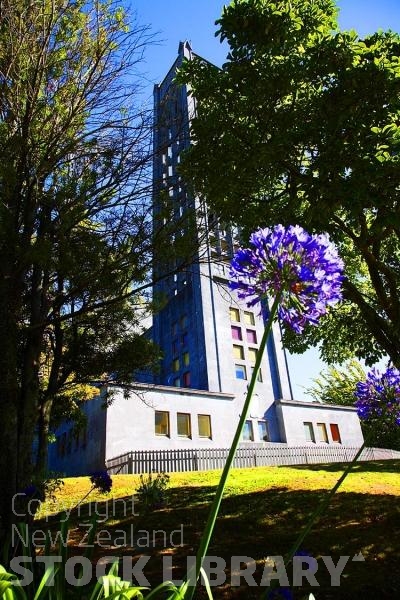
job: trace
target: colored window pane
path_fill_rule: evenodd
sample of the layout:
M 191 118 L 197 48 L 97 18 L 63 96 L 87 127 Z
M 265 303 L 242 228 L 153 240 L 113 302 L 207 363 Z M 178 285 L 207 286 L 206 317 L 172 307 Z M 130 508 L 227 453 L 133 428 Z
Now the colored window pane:
M 311 422 L 305 422 L 303 423 L 304 427 L 304 430 L 306 441 L 313 442 L 315 442 L 315 438 L 313 426 Z
M 160 435 L 169 436 L 169 412 L 165 411 L 155 411 L 155 434 Z
M 325 423 L 317 423 L 318 441 L 328 443 L 328 439 L 327 430 Z
M 203 437 L 210 438 L 210 440 L 212 436 L 211 433 L 211 419 L 210 415 L 205 415 L 199 414 L 198 417 L 198 425 L 199 437 Z
M 190 373 L 191 372 L 185 372 L 184 374 L 183 372 L 182 381 L 183 387 L 190 387 L 191 380 Z
M 244 360 L 244 350 L 242 346 L 237 345 L 233 345 L 233 355 L 235 359 Z
M 186 437 L 190 437 L 191 433 L 190 414 L 182 413 L 177 413 L 177 429 L 178 435 Z
M 251 420 L 246 420 L 243 428 L 243 432 L 242 436 L 244 441 L 254 441 L 253 425 Z
M 239 309 L 231 307 L 230 307 L 229 311 L 230 315 L 230 320 L 233 322 L 240 322 L 240 314 Z
M 262 377 L 262 373 L 260 368 L 257 375 L 257 380 L 258 382 L 262 382 L 263 381 Z M 254 368 L 255 367 L 251 367 L 251 371 L 253 372 Z
M 190 363 L 190 357 L 189 352 L 184 352 L 182 356 L 184 366 L 188 366 Z
M 269 441 L 269 439 L 268 426 L 266 421 L 258 421 L 258 425 L 259 439 L 262 441 Z
M 180 368 L 180 362 L 178 358 L 177 358 L 173 360 L 172 364 L 172 368 L 173 372 L 178 372 Z
M 339 428 L 340 427 L 336 424 L 330 424 L 331 435 L 332 437 L 333 442 L 341 443 L 341 438 Z
M 246 380 L 247 378 L 246 366 L 242 365 L 235 364 L 235 370 L 236 378 L 239 379 Z
M 253 313 L 249 311 L 244 311 L 244 321 L 246 324 L 253 325 L 254 327 L 255 323 L 254 313 Z
M 232 325 L 231 327 L 232 337 L 235 340 L 242 340 L 242 331 L 240 326 L 236 326 Z
M 253 330 L 246 329 L 246 338 L 248 343 L 251 344 L 257 344 L 257 337 L 256 332 L 257 331 Z
M 256 360 L 257 352 L 257 350 L 249 347 L 248 352 L 250 362 L 254 364 Z
M 173 383 L 174 387 L 181 387 L 181 379 L 178 377 L 174 379 Z

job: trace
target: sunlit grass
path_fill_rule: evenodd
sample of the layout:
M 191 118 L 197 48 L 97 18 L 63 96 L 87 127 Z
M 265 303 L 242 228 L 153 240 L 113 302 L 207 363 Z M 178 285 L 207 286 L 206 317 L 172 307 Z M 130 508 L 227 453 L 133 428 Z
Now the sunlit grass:
M 400 560 L 400 461 L 381 461 L 357 464 L 305 541 L 304 547 L 315 558 L 328 555 L 336 562 L 342 554 L 352 557 L 361 552 L 366 562 L 349 562 L 345 574 L 345 586 L 331 590 L 328 570 L 320 569 L 317 580 L 322 582 L 316 599 L 350 600 L 362 593 L 367 597 L 391 598 L 396 596 L 393 590 L 400 589 L 400 575 L 396 566 Z M 208 555 L 223 557 L 229 567 L 230 557 L 236 555 L 253 557 L 260 571 L 268 555 L 284 555 L 307 522 L 310 514 L 328 489 L 332 487 L 342 473 L 344 464 L 284 467 L 261 467 L 249 469 L 235 469 L 231 472 Z M 121 537 L 121 531 L 165 531 L 167 536 L 157 535 L 155 543 L 144 549 L 132 545 L 124 546 L 95 547 L 95 559 L 108 554 L 119 556 L 128 554 L 134 557 L 144 553 L 150 555 L 148 578 L 152 585 L 159 584 L 162 576 L 162 556 L 174 556 L 174 576 L 178 579 L 185 575 L 186 558 L 196 552 L 221 471 L 209 471 L 171 474 L 165 505 L 145 513 L 136 504 L 135 493 L 140 483 L 138 475 L 118 475 L 113 477 L 113 490 L 108 496 L 93 491 L 78 511 L 72 512 L 71 552 L 80 551 L 78 545 L 86 530 L 81 525 L 87 521 L 89 512 L 107 516 L 98 527 L 110 530 L 112 535 Z M 56 501 L 43 504 L 38 517 L 50 517 L 53 527 L 57 526 L 57 513 L 65 506 L 72 507 L 91 489 L 90 481 L 86 478 L 67 478 L 63 487 L 57 494 Z M 259 598 L 260 589 L 231 588 L 227 597 L 227 586 L 213 589 L 215 599 Z M 177 530 L 183 531 L 183 545 L 170 545 L 170 534 Z M 132 497 L 139 516 L 129 509 Z M 196 597 L 205 598 L 201 589 Z

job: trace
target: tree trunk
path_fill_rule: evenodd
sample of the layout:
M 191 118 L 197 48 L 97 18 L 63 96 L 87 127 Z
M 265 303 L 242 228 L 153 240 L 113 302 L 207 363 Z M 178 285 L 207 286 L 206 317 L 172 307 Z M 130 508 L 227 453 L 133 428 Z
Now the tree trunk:
M 0 285 L 0 338 L 2 342 L 2 349 L 0 355 L 0 424 L 1 428 L 0 445 L 0 547 L 17 517 L 13 511 L 13 500 L 18 488 L 18 440 L 19 418 L 18 402 L 19 398 L 18 369 L 18 359 L 17 355 L 18 343 L 18 334 L 14 311 L 13 300 L 10 287 L 4 277 Z

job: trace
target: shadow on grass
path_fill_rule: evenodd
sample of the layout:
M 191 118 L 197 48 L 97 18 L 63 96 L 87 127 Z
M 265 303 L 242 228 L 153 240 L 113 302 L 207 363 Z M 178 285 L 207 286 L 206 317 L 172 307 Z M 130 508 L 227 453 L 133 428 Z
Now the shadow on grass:
M 351 472 L 368 472 L 375 473 L 379 472 L 384 473 L 400 473 L 400 460 L 384 460 L 378 461 L 367 461 L 357 462 L 352 468 Z M 299 470 L 303 470 L 305 469 L 313 471 L 343 472 L 349 463 L 327 463 L 325 464 L 292 465 L 283 467 L 285 468 Z
M 318 560 L 319 567 L 315 577 L 320 585 L 317 589 L 310 587 L 304 578 L 304 586 L 295 590 L 295 599 L 312 590 L 317 600 L 349 600 L 363 595 L 367 598 L 396 598 L 400 589 L 400 510 L 398 497 L 387 494 L 376 495 L 340 492 L 333 497 L 329 508 L 310 533 L 302 549 Z M 285 487 L 275 487 L 263 491 L 233 495 L 223 499 L 208 555 L 218 557 L 225 562 L 226 583 L 213 588 L 215 600 L 259 598 L 263 590 L 241 580 L 241 585 L 234 585 L 232 580 L 239 567 L 232 564 L 232 557 L 247 557 L 244 561 L 255 560 L 257 567 L 253 575 L 256 584 L 260 583 L 266 557 L 286 554 L 324 493 L 317 491 L 292 490 Z M 189 487 L 169 488 L 167 505 L 141 516 L 127 515 L 122 503 L 115 505 L 114 524 L 100 523 L 101 530 L 107 530 L 112 541 L 124 539 L 120 531 L 126 531 L 128 543 L 124 545 L 108 544 L 95 547 L 95 560 L 112 555 L 118 557 L 133 556 L 133 562 L 143 555 L 151 557 L 143 571 L 153 587 L 162 581 L 163 558 L 168 555 L 173 565 L 172 577 L 179 580 L 185 576 L 187 556 L 195 556 L 216 487 Z M 330 575 L 319 557 L 331 556 L 335 565 L 341 556 L 349 556 L 339 587 L 331 587 Z M 75 540 L 71 544 L 72 553 L 80 554 L 79 541 L 86 530 L 78 526 L 85 518 L 82 510 L 75 524 Z M 150 544 L 131 544 L 129 538 L 131 527 L 144 539 L 147 532 Z M 97 503 L 99 512 L 106 514 L 107 499 L 104 503 Z M 200 600 L 207 597 L 202 586 L 195 596 Z M 361 552 L 366 561 L 360 562 L 351 560 Z M 173 531 L 182 533 L 182 539 L 178 536 L 170 538 Z M 292 569 L 288 568 L 288 577 L 292 580 Z M 84 508 L 89 514 L 89 505 Z

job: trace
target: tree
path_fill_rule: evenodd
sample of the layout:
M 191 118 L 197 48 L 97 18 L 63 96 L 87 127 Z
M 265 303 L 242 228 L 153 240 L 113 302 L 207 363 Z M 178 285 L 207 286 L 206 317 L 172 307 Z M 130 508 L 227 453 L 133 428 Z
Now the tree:
M 153 227 L 151 219 L 151 115 L 138 105 L 138 67 L 145 48 L 152 38 L 147 29 L 130 20 L 128 14 L 114 0 L 1 0 L 0 7 L 0 337 L 3 345 L 0 360 L 0 421 L 3 429 L 0 439 L 0 529 L 2 534 L 14 518 L 11 501 L 15 493 L 30 483 L 33 475 L 32 444 L 35 432 L 40 436 L 36 470 L 42 470 L 46 461 L 47 434 L 51 420 L 67 412 L 68 402 L 81 403 L 86 384 L 130 381 L 135 370 L 153 365 L 159 353 L 141 334 L 140 317 L 151 305 L 146 289 L 151 285 L 153 248 L 161 245 L 169 256 L 177 251 L 168 243 L 171 225 Z
M 338 31 L 334 1 L 327 0 L 233 0 L 217 22 L 219 39 L 228 41 L 230 50 L 224 65 L 219 69 L 200 59 L 185 64 L 178 80 L 189 84 L 197 101 L 197 111 L 192 123 L 193 145 L 182 162 L 182 173 L 194 192 L 205 198 L 212 209 L 224 220 L 233 221 L 244 228 L 244 239 L 255 227 L 297 223 L 312 232 L 327 231 L 338 246 L 346 265 L 343 305 L 328 315 L 318 328 L 309 327 L 301 337 L 285 332 L 285 342 L 292 351 L 302 351 L 310 345 L 322 344 L 322 355 L 326 360 L 339 362 L 354 354 L 371 365 L 385 354 L 400 367 L 400 258 L 399 247 L 400 225 L 399 187 L 400 109 L 400 36 L 392 32 L 379 32 L 360 40 L 355 32 Z
M 313 386 L 305 391 L 316 401 L 336 405 L 353 406 L 356 399 L 354 395 L 357 383 L 366 379 L 366 374 L 361 364 L 356 359 L 351 359 L 342 366 L 338 367 L 331 365 L 325 370 L 320 373 L 319 377 L 313 380 Z M 375 421 L 367 422 L 361 421 L 361 425 L 366 442 L 371 446 L 400 450 L 400 435 L 399 428 L 395 425 L 390 425 Z

